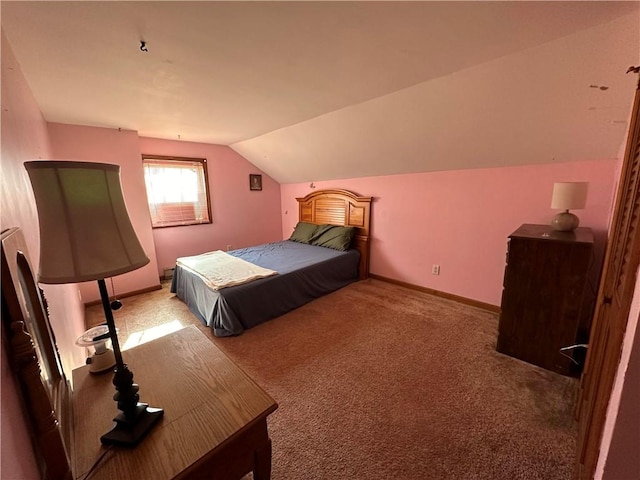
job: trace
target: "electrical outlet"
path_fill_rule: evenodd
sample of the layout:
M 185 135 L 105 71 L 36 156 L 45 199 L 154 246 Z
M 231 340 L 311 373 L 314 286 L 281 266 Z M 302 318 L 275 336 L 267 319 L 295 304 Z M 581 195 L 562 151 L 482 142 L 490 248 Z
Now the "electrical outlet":
M 226 247 L 226 251 L 230 251 L 232 249 L 232 245 L 230 244 L 229 243 Z
M 435 263 L 432 267 L 432 274 L 435 275 L 439 275 L 440 273 L 440 266 L 436 264 Z

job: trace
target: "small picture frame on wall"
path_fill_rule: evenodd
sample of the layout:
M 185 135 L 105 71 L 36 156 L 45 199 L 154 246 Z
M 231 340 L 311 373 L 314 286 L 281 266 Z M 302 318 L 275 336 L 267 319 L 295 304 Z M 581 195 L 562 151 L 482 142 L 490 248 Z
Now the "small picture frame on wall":
M 249 175 L 250 185 L 250 190 L 257 191 L 261 191 L 262 189 L 262 176 L 259 174 L 251 174 Z

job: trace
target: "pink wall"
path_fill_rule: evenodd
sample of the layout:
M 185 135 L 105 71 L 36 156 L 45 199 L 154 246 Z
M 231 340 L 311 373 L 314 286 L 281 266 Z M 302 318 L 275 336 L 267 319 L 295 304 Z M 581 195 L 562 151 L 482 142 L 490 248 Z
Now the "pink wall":
M 23 229 L 32 268 L 37 271 L 39 256 L 39 233 L 35 203 L 26 171 L 23 166 L 23 161 L 49 158 L 50 146 L 45 122 L 3 32 L 1 39 L 2 105 L 1 121 L 2 125 L 1 160 L 2 174 L 0 225 L 1 230 L 17 226 Z M 8 366 L 6 350 L 2 347 L 0 375 L 2 395 L 0 405 L 2 446 L 1 451 L 0 478 L 27 480 L 40 478 L 17 393 L 16 385 Z M 43 286 L 49 304 L 52 327 L 55 332 L 66 373 L 70 376 L 71 369 L 84 362 L 84 352 L 73 344 L 84 329 L 84 306 L 79 302 L 75 285 Z
M 121 165 L 121 181 L 128 212 L 139 239 L 151 261 L 146 267 L 113 278 L 116 292 L 121 294 L 142 290 L 159 286 L 154 242 L 150 224 L 150 218 L 146 200 L 146 194 L 137 132 L 131 131 L 52 123 L 48 123 L 48 130 L 51 141 L 53 158 L 60 160 L 78 160 L 116 164 Z M 79 285 L 84 303 L 100 299 L 96 282 L 86 282 Z M 108 285 L 111 294 L 111 281 Z
M 524 223 L 547 224 L 556 212 L 550 209 L 553 183 L 557 181 L 589 181 L 587 208 L 577 212 L 583 226 L 591 227 L 599 238 L 597 258 L 601 257 L 611 207 L 615 161 L 590 161 L 547 165 L 450 171 L 315 182 L 316 189 L 342 188 L 373 197 L 371 231 L 371 273 L 495 305 L 500 304 L 504 271 L 507 236 Z M 295 199 L 312 191 L 307 183 L 281 185 L 283 237 L 288 238 L 297 221 L 297 203 Z M 433 263 L 441 266 L 439 277 L 431 274 Z
M 161 274 L 162 269 L 174 266 L 177 257 L 193 255 L 213 250 L 225 250 L 227 245 L 232 245 L 232 249 L 281 240 L 280 201 L 280 185 L 227 146 L 165 140 L 140 137 L 140 151 L 145 154 L 190 157 L 207 159 L 213 223 L 194 226 L 153 229 L 158 265 Z M 249 174 L 262 174 L 263 191 L 249 191 Z

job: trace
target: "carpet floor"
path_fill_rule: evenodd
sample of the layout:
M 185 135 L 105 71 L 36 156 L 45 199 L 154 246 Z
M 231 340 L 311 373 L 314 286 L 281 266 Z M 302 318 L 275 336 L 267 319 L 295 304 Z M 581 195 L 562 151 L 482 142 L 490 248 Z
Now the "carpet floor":
M 355 283 L 232 338 L 215 338 L 164 285 L 162 290 L 124 299 L 124 308 L 115 312 L 121 346 L 130 347 L 186 325 L 198 324 L 214 343 L 261 385 L 279 404 L 278 410 L 269 417 L 269 429 L 273 444 L 273 480 L 324 479 L 492 479 L 571 479 L 573 472 L 576 432 L 573 412 L 578 380 L 551 372 L 495 352 L 498 316 L 480 309 L 380 281 L 371 279 Z M 87 325 L 102 322 L 101 306 L 87 308 Z

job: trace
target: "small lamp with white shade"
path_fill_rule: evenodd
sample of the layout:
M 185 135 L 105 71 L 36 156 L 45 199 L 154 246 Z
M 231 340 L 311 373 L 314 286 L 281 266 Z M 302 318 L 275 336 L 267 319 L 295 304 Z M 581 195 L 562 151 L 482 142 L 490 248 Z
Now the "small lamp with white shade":
M 568 210 L 585 209 L 588 185 L 588 182 L 558 182 L 554 184 L 551 207 L 553 209 L 564 210 L 553 217 L 551 224 L 553 230 L 564 232 L 572 232 L 579 226 L 579 218 Z

